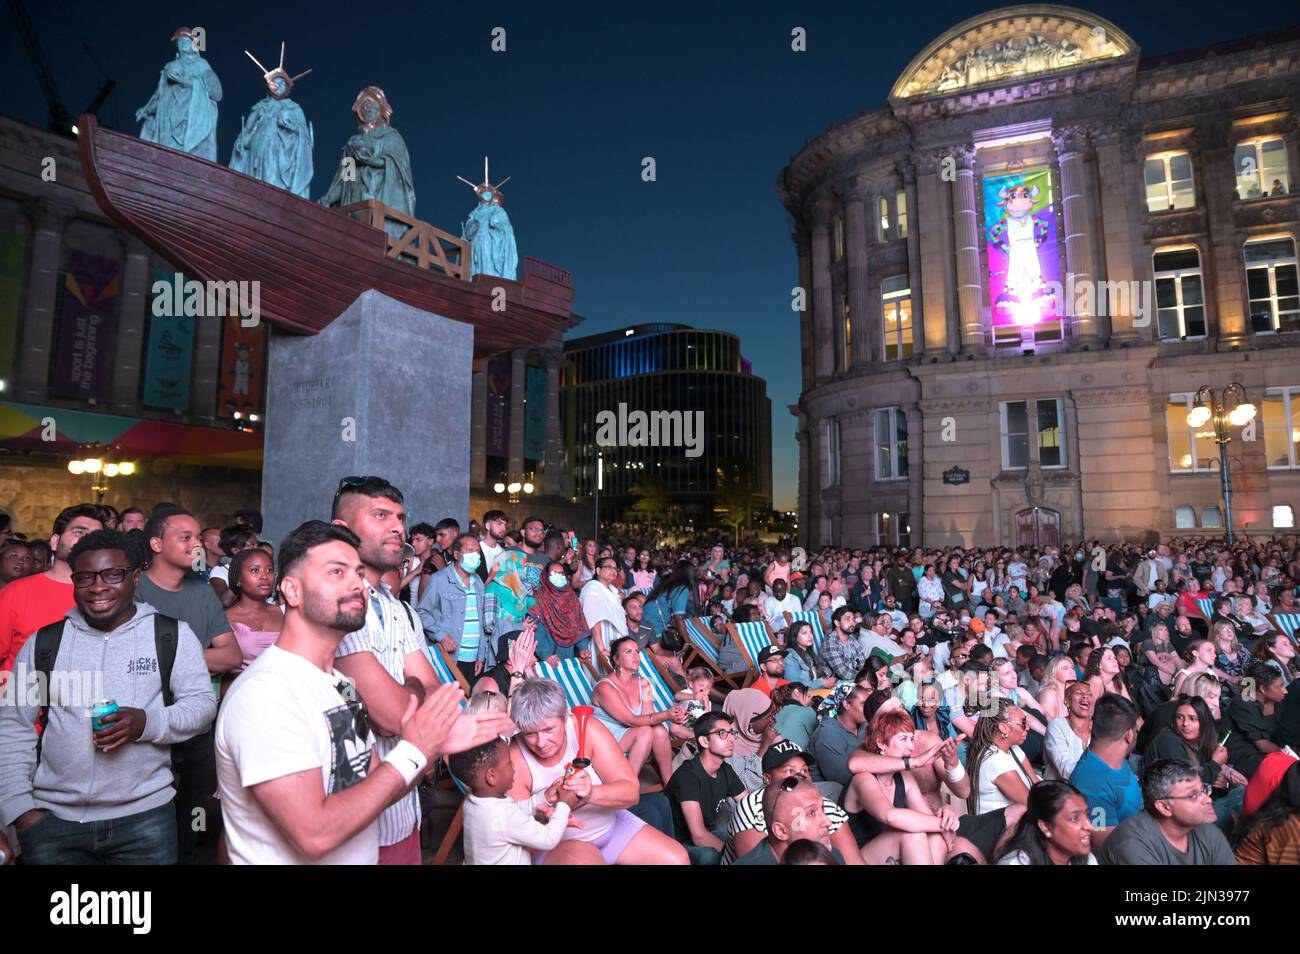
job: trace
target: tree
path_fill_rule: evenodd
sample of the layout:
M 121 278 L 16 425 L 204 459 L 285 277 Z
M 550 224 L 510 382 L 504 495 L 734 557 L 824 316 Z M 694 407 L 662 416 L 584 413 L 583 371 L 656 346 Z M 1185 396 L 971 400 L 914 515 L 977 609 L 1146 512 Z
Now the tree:
M 722 522 L 733 530 L 734 544 L 739 545 L 740 527 L 750 525 L 755 492 L 753 463 L 743 458 L 731 458 L 722 462 L 716 469 L 715 512 L 720 512 Z
M 641 479 L 631 489 L 630 494 L 638 499 L 630 509 L 631 513 L 645 522 L 647 526 L 653 525 L 668 512 L 671 506 L 669 495 L 657 479 L 647 477 Z

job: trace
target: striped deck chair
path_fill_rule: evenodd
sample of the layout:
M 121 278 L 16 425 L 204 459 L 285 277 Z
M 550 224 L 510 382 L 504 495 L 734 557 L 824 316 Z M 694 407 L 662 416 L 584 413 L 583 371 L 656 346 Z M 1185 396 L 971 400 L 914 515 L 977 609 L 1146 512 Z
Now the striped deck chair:
M 591 668 L 579 658 L 560 659 L 557 666 L 553 667 L 543 662 L 536 662 L 535 667 L 535 675 L 555 681 L 563 688 L 567 703 L 571 707 L 579 705 L 591 705 L 595 684 L 597 680 Z
M 653 689 L 655 710 L 660 711 L 671 708 L 676 704 L 673 691 L 665 673 L 660 668 L 652 653 L 644 649 L 641 652 L 641 659 L 640 674 L 649 680 Z
M 729 623 L 726 628 L 751 670 L 746 675 L 744 686 L 748 687 L 758 676 L 757 658 L 764 647 L 775 644 L 766 621 L 741 623 Z
M 687 668 L 698 666 L 709 669 L 713 672 L 715 680 L 729 689 L 739 688 L 744 680 L 746 672 L 730 673 L 723 673 L 719 664 L 719 646 L 710 628 L 711 620 L 707 617 L 682 617 L 681 629 L 686 648 L 683 657 L 683 665 Z
M 793 613 L 783 612 L 788 626 L 798 621 L 806 621 L 811 624 L 813 631 L 814 649 L 815 653 L 820 654 L 824 633 L 819 615 L 814 611 L 802 611 Z
M 459 668 L 440 645 L 426 646 L 425 653 L 431 664 L 440 684 L 446 684 L 454 682 L 459 684 L 467 697 L 470 695 L 471 689 Z
M 1294 613 L 1273 613 L 1270 618 L 1275 626 L 1289 637 L 1293 642 L 1297 640 L 1297 630 L 1300 630 L 1300 614 Z
M 1214 598 L 1202 598 L 1199 597 L 1194 600 L 1200 610 L 1203 617 L 1207 622 L 1212 618 L 1214 610 Z
M 468 788 L 451 773 L 449 766 L 444 758 L 442 765 L 445 771 L 436 786 L 446 788 L 448 780 L 458 789 L 462 797 L 462 803 L 458 805 L 449 826 L 433 856 L 431 864 L 444 865 L 463 829 L 463 797 L 468 795 Z M 458 683 L 468 697 L 470 690 L 464 677 L 440 645 L 426 646 L 425 653 L 431 664 L 440 684 Z M 462 702 L 462 709 L 466 705 Z

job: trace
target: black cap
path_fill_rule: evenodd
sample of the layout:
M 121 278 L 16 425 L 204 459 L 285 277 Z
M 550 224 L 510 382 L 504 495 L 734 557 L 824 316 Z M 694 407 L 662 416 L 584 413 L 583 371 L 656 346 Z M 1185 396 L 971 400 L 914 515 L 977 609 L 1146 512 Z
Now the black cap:
M 774 772 L 793 758 L 801 757 L 810 768 L 814 763 L 813 757 L 793 741 L 782 739 L 769 747 L 762 759 L 762 772 L 766 774 Z
M 760 651 L 757 662 L 760 667 L 769 659 L 775 656 L 782 656 L 786 653 L 786 649 L 770 645 Z

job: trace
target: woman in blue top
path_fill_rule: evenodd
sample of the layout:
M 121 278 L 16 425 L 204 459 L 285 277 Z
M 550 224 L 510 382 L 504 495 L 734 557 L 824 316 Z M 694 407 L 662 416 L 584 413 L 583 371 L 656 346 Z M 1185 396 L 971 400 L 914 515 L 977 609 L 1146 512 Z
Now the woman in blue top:
M 784 678 L 791 682 L 813 687 L 834 688 L 836 681 L 828 667 L 818 659 L 814 649 L 814 631 L 810 622 L 801 620 L 794 623 L 786 633 L 786 653 L 784 657 Z
M 647 596 L 643 620 L 653 627 L 657 635 L 662 635 L 672 622 L 674 617 L 686 615 L 692 611 L 691 593 L 694 588 L 693 566 L 687 561 L 683 560 L 678 562 L 670 573 L 660 576 L 654 587 Z

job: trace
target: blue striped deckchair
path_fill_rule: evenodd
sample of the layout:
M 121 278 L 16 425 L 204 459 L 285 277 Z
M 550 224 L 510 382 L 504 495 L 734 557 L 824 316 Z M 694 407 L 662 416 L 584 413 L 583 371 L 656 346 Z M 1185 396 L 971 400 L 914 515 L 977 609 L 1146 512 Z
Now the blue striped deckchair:
M 711 620 L 707 617 L 682 617 L 682 630 L 686 647 L 686 652 L 683 659 L 683 665 L 688 668 L 699 665 L 712 670 L 716 681 L 722 683 L 730 688 L 739 688 L 744 679 L 745 671 L 730 674 L 722 672 L 719 662 L 719 646 L 710 628 Z
M 752 671 L 747 675 L 746 686 L 758 676 L 757 659 L 763 648 L 774 644 L 771 633 L 766 621 L 759 622 L 731 623 L 727 627 L 732 639 L 736 644 Z
M 1214 610 L 1214 598 L 1203 598 L 1197 597 L 1195 601 L 1202 614 L 1206 621 L 1211 620 Z
M 1271 615 L 1271 619 L 1275 626 L 1283 632 L 1294 641 L 1297 639 L 1297 629 L 1300 629 L 1300 614 L 1294 613 L 1275 613 Z
M 819 655 L 824 637 L 824 633 L 819 615 L 814 611 L 801 611 L 793 613 L 788 612 L 784 613 L 788 626 L 798 621 L 805 621 L 810 623 L 813 629 L 814 649 L 815 653 Z
M 553 667 L 543 662 L 535 663 L 536 676 L 549 679 L 559 684 L 564 691 L 567 703 L 571 707 L 581 705 L 592 705 L 592 698 L 596 681 L 590 669 L 579 658 L 560 659 L 557 666 Z
M 641 653 L 641 663 L 639 671 L 642 676 L 649 680 L 653 691 L 655 711 L 661 711 L 672 708 L 675 704 L 674 693 L 665 676 L 658 667 L 650 652 L 643 649 Z
M 440 684 L 458 683 L 468 697 L 471 690 L 459 668 L 454 665 L 440 645 L 430 645 L 425 648 L 426 656 L 429 660 Z

